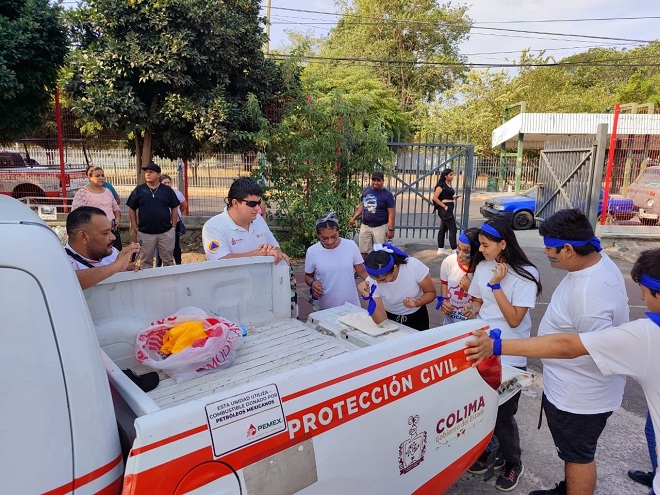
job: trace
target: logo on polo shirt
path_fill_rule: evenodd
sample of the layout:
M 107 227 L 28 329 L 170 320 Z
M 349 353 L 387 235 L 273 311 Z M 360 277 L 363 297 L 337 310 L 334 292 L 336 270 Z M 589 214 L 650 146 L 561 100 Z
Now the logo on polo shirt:
M 216 240 L 213 240 L 209 242 L 208 247 L 208 251 L 213 253 L 219 250 L 220 246 L 220 242 Z
M 234 245 L 241 243 L 245 240 L 241 238 L 232 238 L 231 240 L 231 244 Z

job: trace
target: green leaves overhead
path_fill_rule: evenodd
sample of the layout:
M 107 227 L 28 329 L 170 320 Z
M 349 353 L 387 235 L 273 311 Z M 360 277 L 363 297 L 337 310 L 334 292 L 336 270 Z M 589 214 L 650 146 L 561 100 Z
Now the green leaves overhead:
M 73 74 L 67 87 L 80 117 L 99 121 L 102 125 L 135 135 L 139 140 L 149 134 L 153 149 L 142 148 L 143 160 L 149 160 L 153 151 L 168 157 L 189 157 L 205 143 L 228 149 L 241 150 L 254 147 L 250 134 L 259 130 L 247 110 L 247 97 L 252 93 L 262 106 L 281 97 L 283 92 L 281 70 L 275 63 L 265 59 L 261 50 L 265 37 L 260 24 L 258 0 L 229 0 L 209 3 L 199 0 L 93 0 L 69 14 L 75 47 L 71 60 Z
M 60 16 L 60 8 L 49 4 L 48 0 L 5 0 L 0 3 L 0 142 L 7 142 L 18 138 L 41 123 L 43 115 L 48 108 L 55 85 L 57 74 L 67 52 L 65 31 Z

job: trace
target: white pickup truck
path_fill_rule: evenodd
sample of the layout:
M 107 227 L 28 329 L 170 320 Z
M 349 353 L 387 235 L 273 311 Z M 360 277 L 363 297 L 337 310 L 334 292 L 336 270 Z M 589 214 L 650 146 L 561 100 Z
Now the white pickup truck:
M 0 368 L 2 405 L 0 409 L 0 494 L 239 494 L 256 495 L 321 494 L 442 494 L 480 454 L 492 436 L 499 395 L 465 359 L 463 351 L 471 329 L 485 325 L 477 320 L 417 333 L 401 329 L 381 337 L 369 337 L 332 319 L 328 313 L 313 314 L 308 325 L 291 318 L 288 266 L 272 264 L 272 258 L 238 259 L 185 265 L 119 274 L 83 292 L 56 235 L 26 206 L 13 199 L 0 196 Z M 249 332 L 231 367 L 180 384 L 163 374 L 156 389 L 145 393 L 121 371 L 127 367 L 143 373 L 135 357 L 135 335 L 151 323 L 189 305 L 247 326 Z

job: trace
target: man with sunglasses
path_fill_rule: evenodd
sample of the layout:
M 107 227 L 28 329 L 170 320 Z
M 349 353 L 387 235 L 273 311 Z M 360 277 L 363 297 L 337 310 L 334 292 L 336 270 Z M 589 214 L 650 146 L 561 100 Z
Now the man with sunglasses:
M 229 190 L 226 209 L 221 213 L 211 218 L 204 224 L 202 232 L 202 240 L 207 260 L 213 260 L 255 256 L 273 256 L 276 264 L 283 260 L 290 265 L 289 258 L 279 248 L 279 244 L 273 235 L 264 219 L 259 213 L 259 208 L 262 204 L 263 191 L 256 181 L 247 177 L 241 177 L 233 182 Z

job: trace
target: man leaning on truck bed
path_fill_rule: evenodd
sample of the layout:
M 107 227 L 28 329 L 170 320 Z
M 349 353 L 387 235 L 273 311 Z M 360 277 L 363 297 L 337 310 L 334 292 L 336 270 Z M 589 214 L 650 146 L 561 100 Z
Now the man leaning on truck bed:
M 129 271 L 135 269 L 135 263 L 131 261 L 131 257 L 139 252 L 140 244 L 133 243 L 126 247 L 121 252 L 112 246 L 115 238 L 111 230 L 111 225 L 104 211 L 96 207 L 82 206 L 68 214 L 66 224 L 68 239 L 65 249 L 83 290 L 96 284 L 120 271 Z

